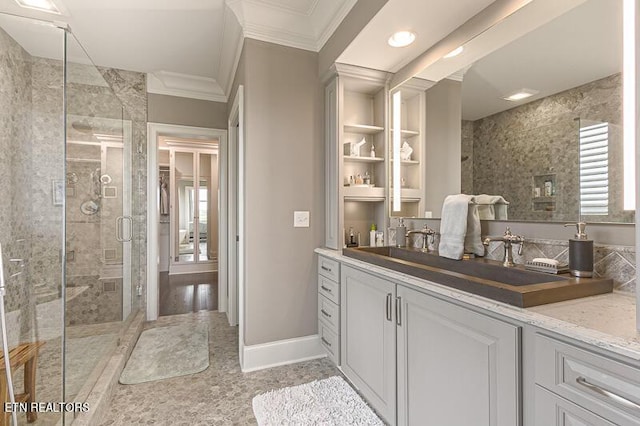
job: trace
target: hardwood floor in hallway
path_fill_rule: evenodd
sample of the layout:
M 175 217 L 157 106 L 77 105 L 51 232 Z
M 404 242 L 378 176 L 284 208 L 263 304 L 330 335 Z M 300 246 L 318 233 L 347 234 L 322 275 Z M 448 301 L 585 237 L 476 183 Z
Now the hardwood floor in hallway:
M 218 272 L 174 275 L 170 276 L 167 272 L 161 272 L 159 282 L 159 315 L 161 316 L 182 314 L 192 312 L 197 312 L 203 310 L 210 311 L 214 311 L 218 309 Z

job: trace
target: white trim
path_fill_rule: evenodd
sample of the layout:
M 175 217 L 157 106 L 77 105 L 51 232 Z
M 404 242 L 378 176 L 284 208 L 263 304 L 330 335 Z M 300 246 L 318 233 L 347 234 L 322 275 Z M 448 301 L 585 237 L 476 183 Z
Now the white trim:
M 218 102 L 227 102 L 227 97 L 220 85 L 215 79 L 211 78 L 165 71 L 156 71 L 158 72 L 147 73 L 147 93 L 151 93 Z
M 325 28 L 320 35 L 317 41 L 316 51 L 320 51 L 342 22 L 357 2 L 357 0 L 344 0 L 340 8 L 328 23 Z
M 322 347 L 320 337 L 318 334 L 314 335 L 297 338 L 283 340 L 244 347 L 244 362 L 241 368 L 242 372 L 249 372 L 289 364 L 326 357 L 326 353 Z
M 244 308 L 245 292 L 245 246 L 244 242 L 245 234 L 245 184 L 244 153 L 245 149 L 244 130 L 244 85 L 239 85 L 231 107 L 228 122 L 229 129 L 233 132 L 237 123 L 238 126 L 237 145 L 238 158 L 234 159 L 235 148 L 231 145 L 236 143 L 236 136 L 229 138 L 229 144 L 227 152 L 227 179 L 228 196 L 227 209 L 224 216 L 227 220 L 226 226 L 228 238 L 228 254 L 230 255 L 235 244 L 235 236 L 232 229 L 230 216 L 232 200 L 231 190 L 233 183 L 234 174 L 238 176 L 237 187 L 237 218 L 238 246 L 236 286 L 229 286 L 227 311 L 230 325 L 238 324 L 239 332 L 238 342 L 241 368 L 244 364 L 244 340 L 245 312 Z M 226 277 L 233 273 L 229 255 L 226 264 Z
M 216 272 L 218 268 L 217 262 L 213 261 L 209 262 L 194 263 L 184 264 L 175 264 L 171 265 L 168 272 L 170 276 L 177 275 L 199 273 Z
M 227 131 L 223 129 L 216 129 L 148 122 L 147 127 L 147 171 L 148 175 L 147 184 L 147 298 L 146 321 L 152 321 L 158 319 L 159 309 L 159 296 L 158 292 L 159 270 L 159 261 L 158 238 L 159 225 L 158 221 L 159 215 L 158 160 L 158 136 L 164 135 L 168 136 L 188 138 L 200 137 L 219 138 L 220 144 L 226 144 L 227 136 Z

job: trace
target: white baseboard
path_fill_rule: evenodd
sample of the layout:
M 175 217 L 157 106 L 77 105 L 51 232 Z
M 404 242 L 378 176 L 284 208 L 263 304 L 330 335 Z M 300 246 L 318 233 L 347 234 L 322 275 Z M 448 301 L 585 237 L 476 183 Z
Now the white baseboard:
M 326 353 L 322 347 L 319 335 L 312 335 L 303 337 L 283 340 L 261 344 L 248 346 L 244 346 L 243 351 L 243 359 L 242 372 L 248 372 L 289 364 L 325 357 Z

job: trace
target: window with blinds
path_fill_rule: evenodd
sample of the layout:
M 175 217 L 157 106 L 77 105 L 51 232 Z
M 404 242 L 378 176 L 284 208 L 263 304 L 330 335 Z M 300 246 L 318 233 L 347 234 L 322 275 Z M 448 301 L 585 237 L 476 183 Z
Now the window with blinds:
M 600 123 L 580 128 L 579 142 L 580 186 L 580 215 L 607 215 L 609 203 L 609 170 L 608 165 L 609 129 L 609 123 Z

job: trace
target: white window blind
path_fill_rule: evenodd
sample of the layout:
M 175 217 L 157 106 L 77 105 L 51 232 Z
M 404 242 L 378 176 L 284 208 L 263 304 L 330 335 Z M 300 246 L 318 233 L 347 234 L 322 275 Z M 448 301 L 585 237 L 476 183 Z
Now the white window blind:
M 580 128 L 579 146 L 580 164 L 580 215 L 607 215 L 609 202 L 608 147 L 609 127 L 608 123 L 600 123 Z

